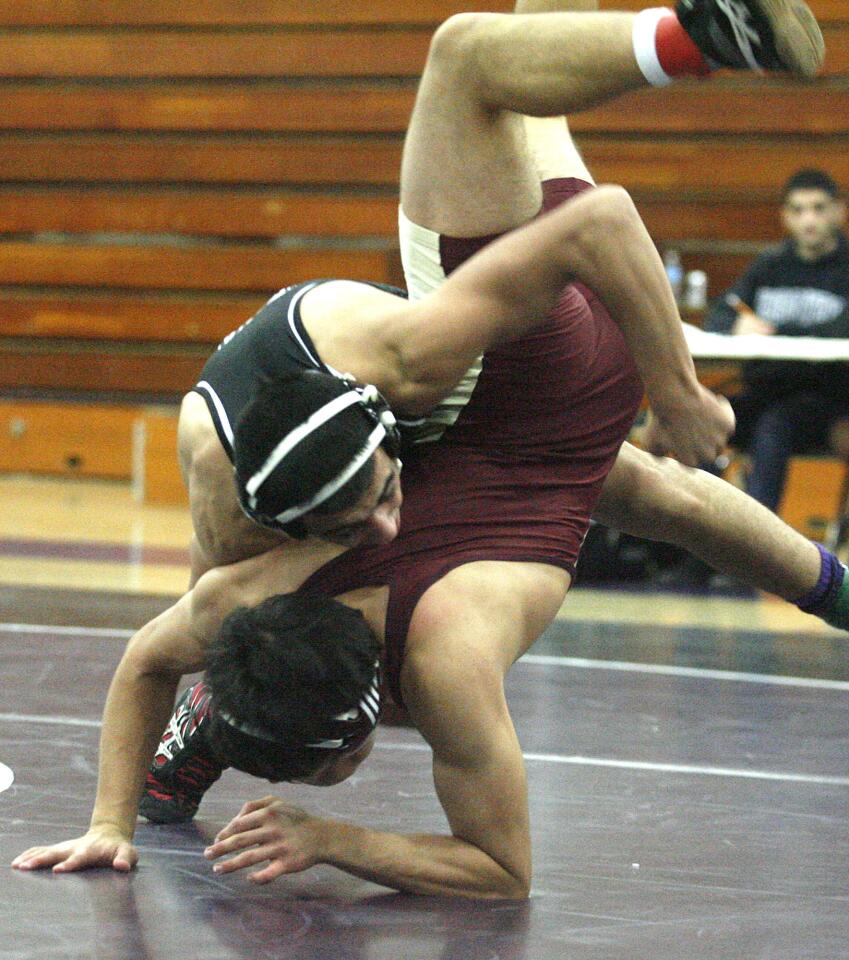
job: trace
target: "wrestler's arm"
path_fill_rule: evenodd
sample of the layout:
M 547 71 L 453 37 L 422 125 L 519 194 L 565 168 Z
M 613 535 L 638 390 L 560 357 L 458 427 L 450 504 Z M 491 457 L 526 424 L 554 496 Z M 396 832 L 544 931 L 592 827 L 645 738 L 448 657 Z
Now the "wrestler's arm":
M 224 618 L 236 605 L 251 605 L 274 593 L 299 586 L 305 577 L 342 548 L 312 542 L 308 545 L 284 545 L 271 553 L 209 572 L 202 577 L 192 591 L 137 632 L 128 643 L 110 686 L 103 715 L 97 794 L 89 831 L 82 837 L 59 844 L 31 848 L 16 858 L 12 865 L 28 870 L 52 866 L 59 873 L 96 866 L 111 866 L 120 871 L 132 869 L 139 857 L 131 844 L 145 775 L 172 710 L 180 676 L 201 670 L 207 641 L 216 635 Z
M 578 279 L 602 298 L 615 322 L 620 326 L 643 379 L 652 404 L 680 458 L 691 464 L 713 458 L 734 426 L 729 404 L 700 387 L 661 259 L 628 194 L 619 187 L 605 186 L 583 193 L 486 247 L 452 274 L 435 292 L 389 316 L 375 318 L 375 329 L 366 335 L 362 324 L 336 325 L 334 335 L 340 342 L 327 344 L 332 357 L 343 358 L 357 375 L 379 384 L 396 408 L 411 413 L 428 410 L 447 395 L 478 356 L 495 343 L 511 339 L 540 324 L 558 300 L 564 286 Z
M 191 585 L 205 572 L 223 564 L 230 564 L 272 549 L 288 539 L 284 533 L 263 529 L 246 517 L 238 502 L 233 467 L 215 430 L 204 400 L 198 393 L 191 392 L 183 398 L 178 429 L 178 448 L 181 471 L 188 493 L 193 530 Z
M 728 402 L 715 397 L 699 385 L 672 293 L 659 255 L 628 194 L 619 187 L 602 187 L 582 194 L 521 229 L 500 239 L 454 273 L 433 297 L 445 299 L 440 310 L 429 304 L 430 316 L 405 338 L 402 348 L 407 370 L 441 369 L 440 343 L 457 352 L 482 350 L 490 343 L 514 336 L 547 314 L 565 284 L 577 278 L 601 298 L 622 330 L 645 385 L 652 407 L 668 434 L 676 453 L 689 464 L 712 458 L 723 445 L 734 424 Z M 452 318 L 467 318 L 461 329 L 452 331 Z
M 252 867 L 249 879 L 261 884 L 324 862 L 366 880 L 409 893 L 519 900 L 528 896 L 531 873 L 530 835 L 524 762 L 503 694 L 503 664 L 491 661 L 492 651 L 513 641 L 492 636 L 499 631 L 489 617 L 469 615 L 466 607 L 460 620 L 444 609 L 438 618 L 442 625 L 434 629 L 434 617 L 414 619 L 407 642 L 417 649 L 406 658 L 401 685 L 412 717 L 434 751 L 433 770 L 436 789 L 450 826 L 451 834 L 403 834 L 380 831 L 342 821 L 314 817 L 271 796 L 245 805 L 239 815 L 223 829 L 205 855 L 212 860 L 231 855 L 215 865 L 219 874 Z M 424 644 L 415 630 L 428 630 Z M 459 643 L 456 632 L 460 624 L 464 633 Z M 474 643 L 475 629 L 484 639 Z M 452 656 L 445 657 L 446 642 Z
M 497 666 L 486 661 L 484 653 L 469 649 L 452 657 L 450 665 L 427 656 L 420 669 L 413 664 L 404 681 L 411 717 L 433 749 L 433 773 L 436 790 L 452 835 L 415 834 L 407 836 L 378 833 L 343 824 L 331 826 L 328 832 L 328 862 L 370 880 L 404 891 L 426 894 L 515 899 L 528 897 L 531 879 L 530 829 L 524 761 L 503 694 L 503 675 Z
M 97 795 L 88 832 L 84 836 L 51 846 L 33 847 L 15 859 L 12 865 L 22 869 L 53 867 L 54 872 L 67 872 L 96 866 L 111 867 L 120 871 L 131 870 L 139 857 L 132 844 L 139 800 L 146 771 L 171 712 L 180 675 L 201 668 L 201 647 L 191 628 L 191 592 L 138 631 L 129 641 L 110 686 L 104 710 L 100 745 Z
M 218 633 L 226 616 L 238 606 L 253 606 L 270 596 L 296 589 L 314 571 L 344 550 L 339 546 L 316 541 L 283 544 L 267 553 L 206 572 L 182 599 L 135 634 L 128 645 L 111 684 L 104 711 L 100 750 L 100 766 L 97 797 L 91 822 L 92 827 L 112 826 L 129 839 L 133 834 L 144 777 L 172 711 L 180 677 L 203 670 L 206 646 Z

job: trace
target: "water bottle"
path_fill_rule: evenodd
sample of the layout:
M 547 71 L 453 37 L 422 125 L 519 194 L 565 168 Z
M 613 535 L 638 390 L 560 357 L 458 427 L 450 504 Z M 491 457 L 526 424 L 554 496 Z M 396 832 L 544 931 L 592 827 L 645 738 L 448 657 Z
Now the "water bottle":
M 691 270 L 686 274 L 685 285 L 684 305 L 688 310 L 699 311 L 704 310 L 707 305 L 707 285 L 708 281 L 707 274 L 702 270 Z
M 678 250 L 673 248 L 669 248 L 664 252 L 663 261 L 668 280 L 672 289 L 676 303 L 680 303 L 683 291 L 684 273 L 682 262 Z

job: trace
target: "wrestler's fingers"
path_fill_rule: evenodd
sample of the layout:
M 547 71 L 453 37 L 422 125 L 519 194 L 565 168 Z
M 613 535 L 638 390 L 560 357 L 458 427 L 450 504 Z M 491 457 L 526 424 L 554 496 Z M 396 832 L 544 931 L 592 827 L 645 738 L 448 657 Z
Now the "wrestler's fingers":
M 225 839 L 217 841 L 205 849 L 204 857 L 211 860 L 224 855 L 256 845 L 270 839 L 268 832 L 261 829 L 256 829 L 236 833 Z
M 265 815 L 264 811 L 260 810 L 252 813 L 244 814 L 240 814 L 228 823 L 215 837 L 215 842 L 219 842 L 241 833 L 258 828 L 265 822 Z
M 260 799 L 246 802 L 241 809 L 237 816 L 241 816 L 264 809 L 278 802 L 278 798 L 268 795 Z
M 212 870 L 217 874 L 226 874 L 267 861 L 275 854 L 267 848 L 266 849 L 254 847 L 228 859 L 215 864 Z
M 72 852 L 53 866 L 53 873 L 68 873 L 95 867 L 110 867 L 119 872 L 129 872 L 137 864 L 138 854 L 130 844 L 122 844 L 116 850 L 88 849 Z
M 128 872 L 135 868 L 138 862 L 138 853 L 132 845 L 128 844 L 121 846 L 113 858 L 112 865 L 113 869 L 120 872 Z
M 14 858 L 11 862 L 11 867 L 17 867 L 22 863 L 26 862 L 29 858 L 36 855 L 41 848 L 37 847 L 31 847 Z
M 60 873 L 73 872 L 95 866 L 106 865 L 100 856 L 93 856 L 89 853 L 85 852 L 80 852 L 65 857 L 53 866 L 53 873 Z
M 25 870 L 37 869 L 52 866 L 69 856 L 69 851 L 63 850 L 53 847 L 32 847 L 11 861 L 14 868 Z
M 274 880 L 288 872 L 282 859 L 275 859 L 264 868 L 249 874 L 247 879 L 253 883 L 260 885 L 270 882 Z

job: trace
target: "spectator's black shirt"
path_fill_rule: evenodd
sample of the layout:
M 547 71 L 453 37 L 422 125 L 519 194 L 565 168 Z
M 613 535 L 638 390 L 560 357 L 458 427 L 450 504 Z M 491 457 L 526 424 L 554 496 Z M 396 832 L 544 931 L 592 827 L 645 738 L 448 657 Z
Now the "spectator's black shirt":
M 849 338 L 849 242 L 840 234 L 837 247 L 830 253 L 814 261 L 802 260 L 796 252 L 794 243 L 789 239 L 761 255 L 735 285 L 713 304 L 705 323 L 705 329 L 715 332 L 729 333 L 738 314 L 728 302 L 729 295 L 736 295 L 760 317 L 775 327 L 776 335 Z M 770 361 L 755 361 L 745 365 L 744 378 L 749 385 L 778 388 L 783 395 L 798 390 L 813 390 L 832 396 L 849 397 L 849 364 L 790 363 Z

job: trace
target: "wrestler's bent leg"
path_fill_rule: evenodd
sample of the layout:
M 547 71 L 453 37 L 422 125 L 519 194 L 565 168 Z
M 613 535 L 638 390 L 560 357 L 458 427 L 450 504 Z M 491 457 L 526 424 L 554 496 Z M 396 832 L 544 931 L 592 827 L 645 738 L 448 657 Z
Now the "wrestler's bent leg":
M 759 70 L 764 67 L 812 76 L 823 62 L 822 35 L 808 7 L 799 0 L 741 0 L 733 6 L 712 0 L 694 0 L 680 5 L 675 16 L 656 10 L 640 14 L 587 12 L 588 1 L 522 0 L 516 14 L 461 14 L 447 20 L 434 35 L 410 124 L 402 163 L 401 204 L 408 219 L 437 233 L 458 236 L 477 236 L 510 230 L 533 216 L 539 208 L 539 193 L 518 114 L 547 117 L 563 115 L 596 105 L 633 88 L 668 82 L 673 75 L 709 72 L 709 64 Z
M 721 572 L 729 574 L 747 584 L 795 602 L 814 587 L 820 575 L 821 557 L 816 545 L 789 527 L 774 514 L 732 485 L 704 471 L 686 467 L 671 459 L 654 457 L 625 442 L 605 484 L 595 515 L 599 520 L 622 531 L 639 537 L 671 543 L 687 550 Z
M 401 206 L 409 219 L 438 233 L 459 236 L 478 236 L 512 229 L 536 215 L 542 203 L 539 182 L 527 145 L 520 113 L 541 116 L 559 116 L 646 83 L 636 63 L 632 47 L 630 14 L 559 13 L 550 15 L 466 14 L 451 18 L 435 34 L 406 139 L 401 174 Z

